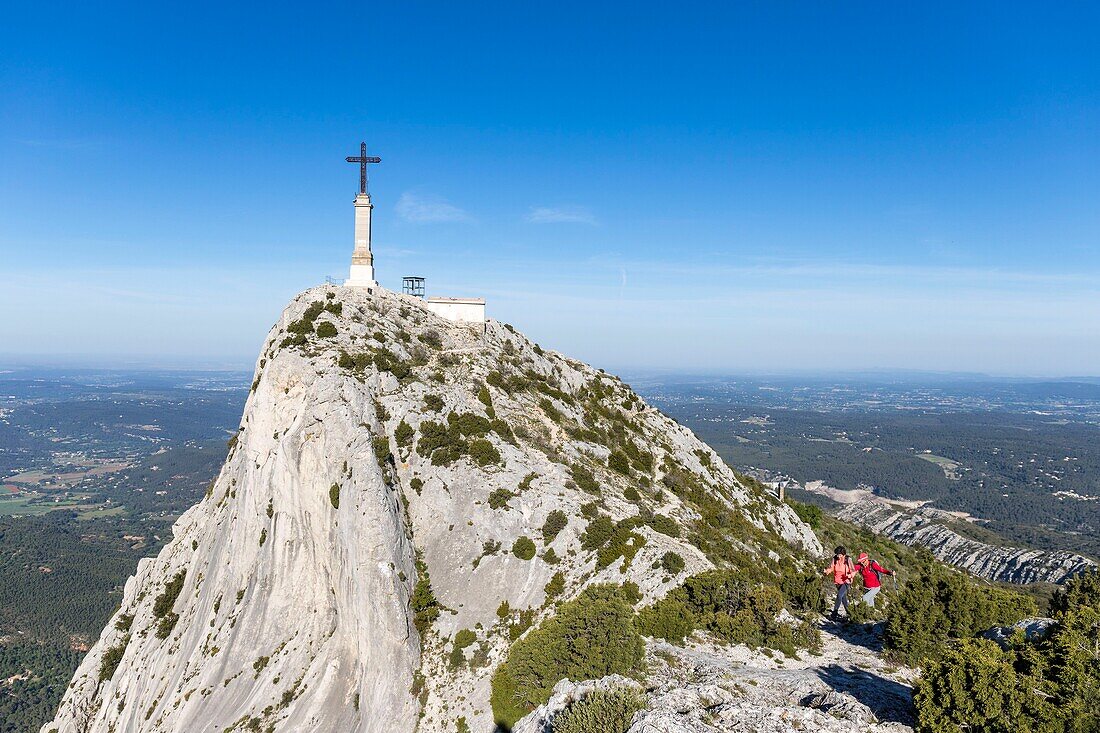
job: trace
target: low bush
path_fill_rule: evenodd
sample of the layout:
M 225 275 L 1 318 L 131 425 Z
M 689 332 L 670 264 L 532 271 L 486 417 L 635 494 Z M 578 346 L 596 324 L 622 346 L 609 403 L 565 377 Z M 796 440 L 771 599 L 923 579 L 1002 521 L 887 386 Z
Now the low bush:
M 934 563 L 930 563 L 919 570 L 916 578 L 911 578 L 892 605 L 889 612 L 883 638 L 884 647 L 890 654 L 911 664 L 918 664 L 939 654 L 944 649 L 946 640 L 971 637 L 993 626 L 1006 626 L 1037 613 L 1036 601 L 1022 593 L 980 583 L 955 570 Z
M 550 544 L 567 525 L 568 521 L 567 515 L 562 510 L 552 510 L 547 516 L 542 528 L 542 535 L 545 544 Z
M 1044 637 L 1028 641 L 1018 632 L 1002 647 L 990 641 L 972 638 L 951 640 L 926 657 L 922 679 L 918 682 L 914 697 L 919 729 L 923 733 L 955 733 L 959 731 L 1032 731 L 1036 733 L 1089 733 L 1100 730 L 1100 571 L 1093 570 L 1067 582 L 1051 602 L 1055 623 Z
M 512 498 L 516 495 L 508 489 L 501 488 L 497 488 L 490 493 L 487 500 L 489 505 L 492 509 L 508 508 L 508 501 Z
M 492 678 L 491 704 L 497 723 L 510 727 L 521 717 L 548 700 L 554 685 L 564 677 L 575 680 L 596 679 L 611 674 L 640 678 L 643 671 L 644 644 L 634 625 L 632 607 L 621 587 L 605 585 L 589 586 L 576 600 L 561 605 L 556 616 L 546 621 L 512 646 L 506 658 Z
M 565 577 L 563 572 L 557 571 L 544 588 L 547 599 L 557 598 L 565 590 Z
M 394 437 L 398 446 L 403 448 L 410 445 L 415 435 L 415 430 L 403 419 L 395 429 Z
M 817 627 L 806 621 L 793 625 L 776 620 L 788 602 L 781 589 L 782 579 L 778 572 L 762 571 L 761 565 L 745 557 L 745 564 L 741 567 L 710 570 L 690 577 L 678 588 L 640 614 L 639 626 L 645 633 L 679 643 L 696 628 L 704 629 L 728 643 L 743 643 L 751 647 L 765 646 L 781 650 L 790 655 L 798 648 L 816 649 L 821 643 Z
M 459 649 L 464 649 L 477 641 L 477 636 L 475 632 L 469 629 L 461 629 L 456 634 L 454 638 L 454 646 Z
M 680 528 L 676 521 L 667 516 L 659 514 L 654 514 L 646 520 L 646 524 L 659 533 L 672 537 L 677 538 L 681 536 Z
M 484 467 L 495 464 L 499 464 L 502 458 L 500 453 L 496 447 L 489 441 L 484 439 L 475 439 L 469 442 L 468 452 L 471 459 L 479 466 Z
M 155 599 L 153 609 L 153 613 L 156 618 L 163 618 L 171 612 L 177 599 L 182 591 L 186 575 L 186 570 L 181 570 L 175 574 L 171 580 L 166 583 L 164 589 Z
M 431 625 L 440 615 L 442 608 L 435 596 L 431 586 L 428 568 L 418 553 L 415 559 L 415 564 L 417 579 L 410 602 L 410 607 L 414 616 L 414 625 L 422 638 Z
M 659 566 L 671 575 L 675 575 L 683 571 L 686 565 L 682 556 L 674 552 L 670 551 L 663 554 Z
M 605 690 L 595 690 L 571 704 L 554 718 L 551 725 L 551 733 L 625 733 L 630 726 L 634 714 L 644 707 L 644 698 L 640 692 L 632 688 L 622 687 Z
M 603 546 L 610 539 L 615 528 L 615 524 L 608 516 L 600 514 L 596 518 L 589 522 L 581 537 L 582 548 L 586 550 L 594 550 Z
M 329 495 L 330 503 L 334 509 L 338 509 L 340 502 L 340 492 L 341 488 L 338 483 L 334 483 L 330 486 Z
M 618 473 L 629 476 L 631 471 L 629 458 L 623 453 L 618 451 L 612 451 L 608 458 L 608 467 L 612 470 Z
M 534 542 L 527 536 L 520 536 L 515 541 L 512 547 L 512 551 L 515 556 L 523 560 L 529 560 L 533 559 L 536 553 L 536 547 Z
M 127 634 L 120 643 L 107 649 L 104 654 L 101 660 L 98 678 L 100 682 L 106 681 L 111 679 L 121 662 L 130 637 Z
M 595 494 L 599 493 L 600 487 L 593 475 L 588 469 L 578 465 L 571 466 L 571 478 L 576 483 L 579 488 L 588 493 Z
M 323 321 L 316 326 L 316 335 L 322 338 L 330 338 L 334 337 L 339 333 L 336 327 L 331 321 Z
M 641 609 L 636 620 L 636 628 L 643 635 L 662 638 L 674 644 L 682 644 L 694 631 L 696 627 L 694 614 L 686 604 L 674 598 L 664 598 L 651 605 Z

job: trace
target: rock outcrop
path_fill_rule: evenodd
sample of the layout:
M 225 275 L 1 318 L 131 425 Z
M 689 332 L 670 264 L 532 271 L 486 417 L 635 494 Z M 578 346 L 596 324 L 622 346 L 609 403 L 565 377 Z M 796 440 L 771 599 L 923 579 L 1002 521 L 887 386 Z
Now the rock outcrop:
M 788 507 L 742 481 L 688 430 L 647 405 L 617 378 L 539 347 L 503 323 L 459 324 L 440 319 L 414 298 L 379 289 L 323 287 L 304 292 L 291 303 L 266 338 L 238 433 L 231 441 L 226 463 L 204 499 L 177 520 L 173 539 L 156 558 L 143 560 L 125 588 L 123 603 L 77 671 L 54 721 L 42 729 L 62 733 L 135 733 L 141 731 L 452 731 L 461 718 L 471 731 L 491 731 L 488 679 L 510 644 L 509 618 L 534 623 L 551 612 L 546 587 L 568 599 L 590 583 L 634 581 L 646 602 L 661 596 L 687 576 L 712 564 L 687 538 L 700 514 L 683 498 L 685 485 L 704 492 L 738 522 L 737 542 L 763 558 L 777 541 L 821 552 L 816 538 Z M 636 529 L 607 564 L 581 546 L 580 537 L 595 504 L 614 520 L 638 517 Z M 670 550 L 684 558 L 684 570 L 671 574 L 650 569 Z
M 1044 551 L 992 545 L 962 535 L 951 528 L 950 523 L 958 520 L 952 515 L 928 506 L 912 509 L 897 508 L 882 500 L 867 500 L 843 506 L 837 513 L 838 518 L 861 525 L 907 545 L 926 547 L 940 560 L 965 570 L 973 575 L 991 580 L 1019 584 L 1037 582 L 1059 583 L 1095 565 L 1090 559 L 1066 551 Z
M 912 733 L 911 685 L 916 673 L 911 669 L 889 665 L 868 647 L 877 646 L 878 634 L 861 626 L 844 628 L 828 625 L 821 654 L 802 653 L 795 660 L 738 647 L 715 647 L 697 641 L 683 648 L 662 642 L 651 642 L 647 650 L 646 707 L 635 714 L 627 733 L 723 733 L 727 731 L 750 731 L 754 733 L 793 733 L 800 730 L 824 733 Z M 513 733 L 551 733 L 554 716 L 592 691 L 637 684 L 614 676 L 578 684 L 563 680 L 555 689 L 551 700 L 518 722 Z

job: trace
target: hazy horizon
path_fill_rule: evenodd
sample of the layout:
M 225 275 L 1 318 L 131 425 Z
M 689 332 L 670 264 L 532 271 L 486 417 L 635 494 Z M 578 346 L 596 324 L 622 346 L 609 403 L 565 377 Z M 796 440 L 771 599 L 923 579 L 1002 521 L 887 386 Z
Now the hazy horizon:
M 266 8 L 262 16 L 240 7 L 176 10 L 137 6 L 118 13 L 27 4 L 10 9 L 0 36 L 0 310 L 0 349 L 10 354 L 250 365 L 287 300 L 329 276 L 346 277 L 358 170 L 343 160 L 363 141 L 383 162 L 371 168 L 375 259 L 380 283 L 399 290 L 402 275 L 425 275 L 429 294 L 485 296 L 489 313 L 549 347 L 606 368 L 758 371 L 900 369 L 1030 375 L 1095 374 L 1100 370 L 1100 67 L 1092 38 L 1100 7 L 1088 5 L 757 6 L 677 6 L 645 2 L 622 7 L 564 3 L 549 9 L 513 5 Z M 334 29 L 356 28 L 370 42 L 332 42 Z

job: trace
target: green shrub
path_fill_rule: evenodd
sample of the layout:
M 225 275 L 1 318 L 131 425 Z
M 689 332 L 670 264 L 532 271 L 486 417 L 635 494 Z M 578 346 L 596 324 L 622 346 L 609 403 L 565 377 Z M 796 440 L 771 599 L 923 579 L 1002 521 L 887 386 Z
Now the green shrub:
M 258 542 L 259 546 L 263 546 L 265 544 L 267 537 L 267 529 L 262 527 Z
M 490 371 L 486 377 L 486 383 L 499 389 L 506 392 L 509 391 L 507 384 L 500 372 L 496 371 Z
M 442 608 L 435 596 L 431 586 L 428 570 L 418 551 L 415 560 L 417 579 L 410 602 L 410 606 L 414 616 L 414 625 L 422 638 L 429 627 L 440 615 Z
M 690 612 L 696 628 L 704 628 L 728 643 L 744 643 L 751 647 L 764 646 L 783 649 L 793 654 L 793 646 L 815 648 L 821 643 L 815 626 L 804 624 L 794 630 L 776 620 L 779 613 L 786 605 L 778 574 L 762 572 L 758 562 L 753 561 L 740 568 L 716 569 L 695 575 L 685 580 L 683 585 L 668 595 L 663 602 L 680 601 Z M 679 611 L 679 607 L 671 606 L 665 612 Z
M 469 442 L 468 452 L 472 460 L 479 466 L 484 467 L 495 464 L 499 464 L 501 460 L 501 455 L 492 443 L 484 439 L 475 439 Z
M 607 543 L 597 551 L 597 570 L 610 566 L 620 557 L 624 557 L 624 562 L 621 568 L 622 573 L 627 570 L 637 552 L 646 542 L 643 536 L 632 531 L 642 523 L 639 517 L 632 517 L 616 523 Z
M 641 609 L 635 622 L 638 630 L 643 635 L 662 638 L 674 644 L 681 644 L 694 632 L 696 625 L 694 614 L 686 604 L 674 598 L 666 598 Z
M 457 435 L 465 437 L 473 436 L 480 437 L 486 436 L 491 430 L 491 420 L 471 412 L 461 413 L 451 412 L 447 417 L 449 429 Z
M 384 468 L 389 461 L 392 460 L 392 455 L 388 436 L 383 435 L 379 435 L 374 437 L 372 441 L 376 459 L 379 466 Z
M 330 338 L 334 337 L 339 333 L 336 327 L 331 321 L 323 321 L 316 326 L 316 333 L 319 337 L 326 338 Z
M 1051 614 L 1057 618 L 1062 616 L 1072 609 L 1083 607 L 1089 607 L 1100 609 L 1100 569 L 1092 568 L 1066 582 L 1052 598 L 1050 606 Z
M 630 475 L 631 472 L 629 459 L 624 453 L 617 451 L 612 451 L 608 458 L 608 467 L 617 472 L 624 475 Z
M 560 423 L 562 419 L 562 413 L 555 407 L 551 401 L 545 398 L 541 398 L 539 401 L 539 405 L 548 418 L 556 423 Z
M 110 680 L 119 666 L 122 659 L 130 637 L 127 635 L 117 645 L 110 647 L 105 651 L 101 661 L 98 678 L 100 682 Z
M 477 641 L 477 636 L 475 632 L 469 629 L 461 629 L 456 634 L 454 638 L 454 646 L 459 649 L 464 649 Z
M 614 522 L 607 516 L 601 514 L 588 523 L 584 532 L 581 536 L 581 540 L 582 548 L 586 550 L 594 550 L 600 548 L 610 539 L 615 528 Z
M 959 572 L 934 563 L 921 569 L 917 578 L 910 579 L 891 607 L 884 632 L 884 647 L 892 654 L 914 665 L 934 657 L 943 649 L 946 640 L 970 637 L 993 626 L 1005 626 L 1037 613 L 1036 601 L 1021 593 L 978 583 Z
M 438 332 L 433 329 L 428 329 L 418 336 L 420 341 L 437 350 L 442 348 L 443 344 L 442 340 Z
M 488 498 L 488 505 L 493 509 L 508 508 L 508 501 L 512 498 L 516 495 L 508 489 L 498 488 L 492 491 Z
M 426 394 L 424 397 L 424 404 L 427 409 L 433 411 L 438 412 L 442 410 L 444 406 L 444 402 L 441 396 L 434 394 Z
M 164 589 L 155 599 L 153 609 L 153 613 L 156 618 L 163 618 L 172 611 L 175 602 L 179 596 L 182 590 L 186 576 L 186 570 L 180 570 L 175 574 L 171 580 L 166 583 Z
M 686 564 L 682 556 L 674 552 L 671 551 L 664 553 L 659 563 L 665 571 L 671 575 L 675 575 L 684 570 Z
M 668 536 L 677 538 L 681 536 L 680 528 L 676 521 L 666 515 L 656 514 L 646 519 L 646 524 L 659 533 L 664 534 Z
M 330 503 L 334 509 L 338 509 L 340 502 L 340 492 L 341 488 L 338 483 L 334 483 L 330 486 L 329 495 Z
M 398 446 L 403 448 L 410 445 L 415 435 L 414 429 L 403 419 L 395 429 L 394 437 Z
M 419 496 L 421 493 L 424 485 L 424 481 L 418 477 L 413 477 L 410 481 L 410 486 L 415 492 Z
M 157 625 L 155 634 L 157 638 L 164 639 L 168 638 L 177 624 L 180 616 L 172 611 L 160 619 Z
M 594 690 L 579 700 L 575 701 L 553 719 L 551 726 L 551 733 L 625 733 L 629 727 L 635 713 L 644 708 L 644 699 L 640 692 L 632 688 L 623 687 L 604 690 Z
M 571 467 L 571 478 L 582 490 L 588 493 L 595 494 L 599 493 L 599 485 L 591 472 L 582 466 L 575 465 Z
M 596 518 L 600 515 L 599 507 L 599 503 L 594 501 L 595 502 L 587 502 L 580 507 L 581 515 L 587 519 L 592 520 Z
M 563 572 L 557 571 L 544 588 L 545 596 L 549 599 L 559 596 L 565 590 L 565 577 Z
M 490 392 L 485 386 L 481 386 L 476 394 L 478 399 L 489 411 L 493 410 L 493 404 Z
M 515 556 L 523 560 L 529 560 L 533 559 L 536 553 L 536 547 L 534 542 L 527 536 L 520 536 L 515 541 L 512 547 L 512 551 Z
M 544 552 L 542 556 L 543 561 L 549 564 L 554 565 L 560 563 L 560 558 L 556 554 L 555 550 L 551 547 Z
M 787 500 L 788 505 L 793 509 L 800 519 L 812 528 L 816 530 L 821 526 L 824 514 L 822 509 L 815 505 L 807 504 L 791 500 Z
M 374 351 L 372 360 L 376 368 L 382 372 L 388 372 L 394 375 L 399 380 L 404 379 L 410 375 L 411 371 L 409 364 L 401 360 L 397 356 L 387 349 L 379 347 Z
M 596 584 L 587 588 L 576 600 L 563 604 L 554 618 L 549 619 L 510 648 L 507 658 L 493 675 L 491 701 L 496 722 L 510 727 L 521 717 L 549 699 L 553 687 L 562 677 L 576 680 L 595 679 L 611 674 L 638 677 L 643 673 L 644 645 L 633 624 L 633 610 L 620 587 Z
M 1060 727 L 1038 727 L 1034 724 L 1044 719 L 1050 726 L 1058 716 L 1050 704 L 1035 692 L 1041 688 L 1038 680 L 1022 679 L 1013 666 L 1014 656 L 988 640 L 966 639 L 947 646 L 937 660 L 927 666 L 915 690 L 914 701 L 921 731 L 929 733 L 954 733 L 968 730 L 998 732 L 1049 730 L 1064 730 Z
M 545 544 L 550 544 L 556 537 L 568 524 L 568 519 L 566 514 L 560 510 L 552 510 L 547 516 L 542 528 L 542 534 Z
M 510 426 L 506 421 L 499 419 L 492 419 L 490 422 L 490 427 L 492 431 L 498 435 L 504 440 L 512 444 L 516 444 L 516 439 Z
M 635 487 L 632 485 L 627 487 L 624 491 L 624 498 L 629 501 L 634 502 L 640 502 L 641 496 Z

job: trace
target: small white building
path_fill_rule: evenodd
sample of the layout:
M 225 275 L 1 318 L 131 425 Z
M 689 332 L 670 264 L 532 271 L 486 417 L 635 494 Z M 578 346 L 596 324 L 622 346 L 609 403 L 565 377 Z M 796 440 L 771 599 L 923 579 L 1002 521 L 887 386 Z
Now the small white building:
M 485 322 L 485 299 L 469 297 L 449 297 L 433 296 L 426 299 L 426 304 L 429 310 L 438 315 L 449 320 L 463 322 L 481 323 Z

